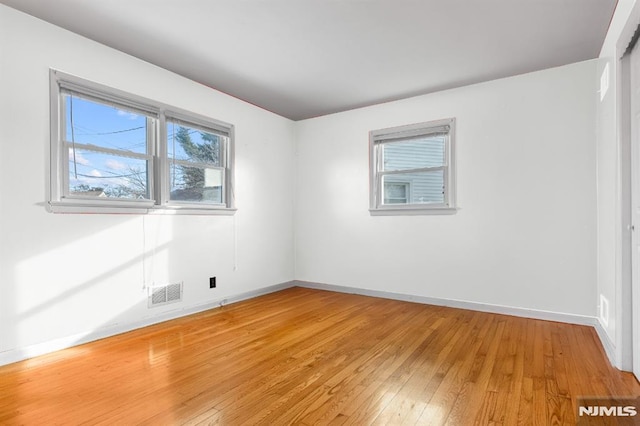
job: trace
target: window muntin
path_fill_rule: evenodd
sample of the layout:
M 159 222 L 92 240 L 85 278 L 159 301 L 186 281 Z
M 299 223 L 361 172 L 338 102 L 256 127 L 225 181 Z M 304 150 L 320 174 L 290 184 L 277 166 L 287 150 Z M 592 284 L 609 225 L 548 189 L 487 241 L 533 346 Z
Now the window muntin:
M 51 211 L 76 213 L 125 212 L 145 213 L 153 210 L 168 209 L 183 213 L 231 214 L 235 211 L 233 192 L 233 126 L 225 123 L 110 88 L 53 70 L 51 74 L 51 155 L 49 203 Z M 170 139 L 172 125 L 177 131 L 189 133 L 190 140 L 182 144 Z
M 454 200 L 454 164 L 453 159 L 454 127 L 455 119 L 447 119 L 436 121 L 374 131 L 370 132 L 370 165 L 371 173 L 370 184 L 371 200 L 370 211 L 375 212 L 400 212 L 404 211 L 419 212 L 435 212 L 455 209 Z

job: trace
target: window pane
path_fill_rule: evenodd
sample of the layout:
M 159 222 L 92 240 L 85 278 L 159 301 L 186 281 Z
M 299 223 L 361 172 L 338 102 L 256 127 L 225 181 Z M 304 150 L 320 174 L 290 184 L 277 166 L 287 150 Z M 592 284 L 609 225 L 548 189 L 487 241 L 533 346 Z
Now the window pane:
M 223 200 L 222 187 L 223 189 L 223 171 L 219 169 L 213 169 L 185 166 L 171 163 L 170 168 L 170 192 L 170 199 L 173 201 L 185 201 L 222 204 Z
M 147 153 L 147 117 L 118 107 L 81 98 L 75 95 L 65 94 L 65 113 L 66 131 L 65 138 L 68 143 L 92 144 L 100 147 L 121 150 L 143 154 Z
M 170 122 L 167 125 L 168 155 L 170 159 L 182 160 L 208 164 L 215 166 L 222 166 L 221 161 L 221 146 L 226 137 L 204 131 Z
M 149 199 L 147 161 L 142 159 L 135 159 L 86 150 L 74 150 L 70 147 L 69 152 L 69 195 L 75 196 L 132 199 Z
M 412 139 L 395 142 L 390 142 L 382 144 L 383 156 L 383 171 L 391 171 L 443 166 L 445 159 L 445 134 L 417 137 Z
M 396 174 L 383 176 L 383 204 L 411 204 L 444 203 L 444 170 L 437 170 L 437 171 L 403 174 Z
M 393 182 L 385 181 L 384 188 L 384 204 L 404 204 L 408 203 L 409 186 L 409 182 Z

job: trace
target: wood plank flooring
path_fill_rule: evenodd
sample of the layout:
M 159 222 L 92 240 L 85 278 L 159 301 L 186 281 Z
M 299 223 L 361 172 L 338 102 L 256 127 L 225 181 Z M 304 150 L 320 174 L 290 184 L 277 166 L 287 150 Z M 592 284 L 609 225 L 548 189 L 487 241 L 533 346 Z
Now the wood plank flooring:
M 640 396 L 640 385 L 631 374 L 618 371 L 608 363 L 593 328 L 302 288 L 294 288 L 164 323 L 0 368 L 0 425 L 52 425 L 56 424 L 241 425 L 366 425 L 370 424 L 465 425 L 575 425 L 578 398 L 585 396 Z

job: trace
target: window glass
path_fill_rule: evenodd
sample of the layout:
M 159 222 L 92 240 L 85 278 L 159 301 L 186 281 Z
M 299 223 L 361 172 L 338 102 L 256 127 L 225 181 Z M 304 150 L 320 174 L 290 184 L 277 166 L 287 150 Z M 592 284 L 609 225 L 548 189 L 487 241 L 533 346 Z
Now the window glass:
M 384 185 L 384 204 L 404 204 L 408 203 L 409 186 L 409 182 L 390 182 L 389 180 L 385 180 Z
M 170 200 L 192 202 L 220 204 L 224 203 L 224 169 L 223 146 L 227 143 L 228 137 L 196 127 L 168 120 L 167 127 L 168 150 L 170 173 Z
M 96 151 L 69 148 L 69 194 L 73 196 L 136 199 L 149 199 L 147 176 L 147 164 L 146 160 L 132 158 L 114 155 Z
M 122 108 L 86 99 L 67 93 L 64 97 L 65 111 L 65 140 L 70 143 L 77 143 L 88 144 L 104 148 L 140 153 L 147 153 L 147 117 Z
M 216 169 L 193 167 L 182 165 L 171 164 L 170 169 L 171 177 L 170 198 L 174 201 L 202 202 L 207 203 L 214 203 L 218 204 L 223 202 L 223 173 L 221 169 Z
M 149 187 L 149 162 L 151 158 L 147 153 L 149 144 L 147 127 L 150 121 L 148 117 L 132 111 L 120 106 L 82 97 L 72 93 L 65 93 L 63 97 L 64 111 L 64 140 L 68 154 L 68 184 L 65 194 L 70 197 L 93 198 L 116 198 L 132 200 L 150 200 Z
M 168 121 L 167 126 L 168 152 L 170 160 L 181 160 L 200 163 L 209 164 L 216 166 L 221 166 L 221 144 L 226 137 L 214 133 L 183 125 Z
M 383 177 L 384 187 L 384 204 L 410 203 L 415 204 L 444 203 L 444 171 L 441 170 L 413 173 L 386 175 Z M 402 190 L 399 188 L 402 184 Z
M 446 135 L 432 135 L 434 136 L 421 137 L 395 142 L 390 142 L 382 144 L 383 154 L 383 159 L 382 169 L 385 171 L 391 171 L 443 166 L 445 161 L 445 141 Z

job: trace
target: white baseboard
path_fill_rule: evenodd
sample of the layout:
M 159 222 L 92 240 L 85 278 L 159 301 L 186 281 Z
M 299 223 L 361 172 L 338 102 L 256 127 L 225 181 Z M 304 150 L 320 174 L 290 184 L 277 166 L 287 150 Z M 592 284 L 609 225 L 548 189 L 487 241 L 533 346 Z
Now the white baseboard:
M 536 319 L 582 325 L 593 326 L 612 365 L 618 367 L 615 357 L 615 346 L 596 317 L 490 304 L 466 301 L 412 295 L 313 282 L 301 281 L 296 280 L 279 284 L 190 307 L 165 313 L 138 321 L 86 332 L 0 353 L 0 366 L 20 361 L 93 341 L 123 333 L 158 323 L 264 295 L 296 286 L 301 287 L 404 301 L 457 308 Z
M 464 309 L 543 320 L 590 326 L 594 327 L 596 333 L 611 365 L 623 371 L 627 371 L 622 362 L 617 355 L 616 346 L 597 317 L 523 308 L 448 299 L 420 296 L 343 286 L 295 280 L 293 284 L 300 287 L 355 294 L 405 301 Z
M 0 366 L 20 361 L 64 349 L 112 336 L 173 319 L 208 310 L 282 290 L 295 286 L 294 282 L 287 282 L 212 301 L 202 304 L 162 313 L 156 316 L 137 321 L 126 323 L 89 331 L 45 342 L 11 350 L 0 353 Z
M 616 350 L 615 345 L 604 328 L 599 319 L 596 319 L 594 326 L 596 332 L 607 356 L 611 364 L 615 367 L 619 369 L 622 367 L 616 355 Z
M 312 282 L 300 281 L 293 281 L 294 285 L 301 287 L 323 290 L 369 296 L 403 301 L 465 309 L 484 312 L 508 315 L 528 318 L 559 322 L 582 325 L 594 326 L 597 322 L 596 318 L 589 316 L 548 311 L 514 307 L 458 300 L 420 296 L 351 287 Z

